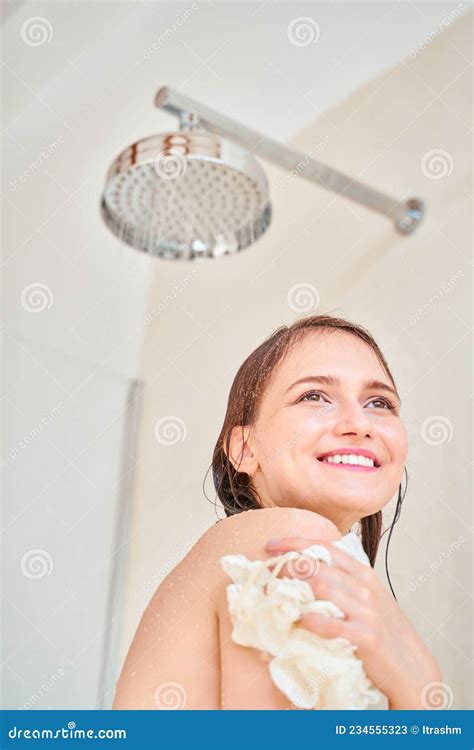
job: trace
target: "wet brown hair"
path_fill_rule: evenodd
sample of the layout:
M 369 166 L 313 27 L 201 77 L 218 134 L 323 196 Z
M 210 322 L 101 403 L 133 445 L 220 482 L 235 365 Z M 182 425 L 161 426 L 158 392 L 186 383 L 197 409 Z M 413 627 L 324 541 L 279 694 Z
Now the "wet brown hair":
M 246 510 L 263 507 L 247 473 L 237 471 L 229 459 L 231 434 L 234 427 L 254 424 L 257 418 L 263 394 L 274 370 L 293 346 L 297 345 L 307 333 L 315 330 L 327 332 L 343 331 L 356 336 L 371 347 L 396 390 L 396 386 L 388 365 L 376 342 L 369 332 L 361 326 L 344 319 L 327 314 L 311 316 L 300 319 L 289 326 L 281 326 L 251 353 L 241 365 L 235 377 L 230 390 L 225 418 L 222 428 L 213 452 L 212 465 L 213 482 L 218 496 L 228 517 Z M 362 518 L 360 522 L 363 547 L 373 568 L 382 534 L 382 510 L 376 513 Z M 399 500 L 392 527 L 398 518 L 402 500 L 400 484 L 399 493 Z

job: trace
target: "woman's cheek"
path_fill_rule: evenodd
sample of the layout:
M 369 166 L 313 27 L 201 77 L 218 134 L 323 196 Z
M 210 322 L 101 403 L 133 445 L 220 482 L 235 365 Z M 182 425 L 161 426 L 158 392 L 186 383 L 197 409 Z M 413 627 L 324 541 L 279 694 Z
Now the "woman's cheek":
M 404 424 L 399 420 L 393 421 L 393 417 L 391 422 L 387 419 L 384 424 L 379 426 L 379 434 L 389 456 L 389 461 L 395 465 L 403 467 L 406 461 L 408 448 L 407 432 Z
M 269 453 L 277 460 L 283 458 L 293 460 L 300 454 L 306 450 L 314 450 L 315 442 L 321 431 L 321 424 L 314 419 L 314 416 L 303 420 L 299 419 L 290 425 L 286 424 L 281 426 L 281 430 L 275 430 L 275 437 L 272 442 Z

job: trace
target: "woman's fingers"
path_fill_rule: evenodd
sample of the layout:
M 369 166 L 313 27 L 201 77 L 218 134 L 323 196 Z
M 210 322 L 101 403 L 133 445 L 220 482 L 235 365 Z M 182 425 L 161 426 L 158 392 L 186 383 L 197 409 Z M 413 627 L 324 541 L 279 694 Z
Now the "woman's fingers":
M 324 638 L 329 638 L 344 637 L 351 641 L 352 632 L 350 622 L 346 619 L 337 618 L 333 616 L 328 616 L 317 613 L 305 613 L 295 624 L 304 628 Z
M 318 574 L 325 563 L 308 556 L 302 555 L 298 555 L 292 559 L 288 559 L 286 563 L 279 568 L 278 577 L 285 577 L 305 579 L 309 580 L 310 579 Z M 277 562 L 276 565 L 280 565 L 282 564 Z
M 304 580 L 311 586 L 316 600 L 325 600 L 330 601 L 340 608 L 347 617 L 357 617 L 361 615 L 364 604 L 358 596 L 357 582 L 348 574 L 341 570 L 310 558 L 301 557 L 295 560 L 290 560 L 278 571 L 278 577 L 296 578 L 300 580 Z
M 319 540 L 295 537 L 288 537 L 279 539 L 269 540 L 264 547 L 269 552 L 276 555 L 285 553 L 291 551 L 300 551 L 308 547 L 315 545 L 319 545 L 328 549 L 331 559 L 333 565 L 338 567 L 347 573 L 366 579 L 370 574 L 371 570 L 370 566 L 365 565 L 354 558 L 345 551 L 340 549 L 330 542 Z
M 373 569 L 355 559 L 345 551 L 325 541 L 290 536 L 267 545 L 267 551 L 271 550 L 276 559 L 273 569 L 277 566 L 276 575 L 280 577 L 296 578 L 307 581 L 311 587 L 316 599 L 332 601 L 349 617 L 356 620 L 365 616 L 366 610 L 375 606 L 383 588 Z M 327 549 L 331 558 L 331 564 L 304 554 L 303 550 L 314 545 L 319 545 Z M 296 553 L 284 562 L 278 563 L 278 557 L 292 552 Z

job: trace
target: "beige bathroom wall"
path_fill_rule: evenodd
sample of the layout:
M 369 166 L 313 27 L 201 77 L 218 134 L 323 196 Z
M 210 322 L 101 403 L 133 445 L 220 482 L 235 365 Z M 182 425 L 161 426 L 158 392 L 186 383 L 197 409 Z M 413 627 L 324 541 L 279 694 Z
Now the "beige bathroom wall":
M 393 371 L 404 403 L 402 413 L 409 431 L 408 493 L 390 545 L 389 571 L 399 603 L 439 661 L 443 669 L 442 703 L 453 708 L 471 708 L 472 629 L 471 500 L 470 355 L 471 141 L 470 137 L 472 97 L 471 16 L 466 16 L 450 24 L 443 33 L 333 109 L 313 121 L 292 143 L 299 150 L 399 198 L 415 195 L 426 200 L 427 216 L 419 230 L 408 238 L 396 233 L 386 218 L 268 165 L 274 211 L 272 227 L 257 244 L 236 256 L 194 265 L 156 260 L 153 288 L 145 320 L 144 389 L 127 563 L 127 585 L 118 665 L 122 663 L 141 615 L 157 584 L 216 518 L 214 507 L 204 496 L 202 485 L 223 419 L 230 385 L 241 362 L 274 328 L 314 311 L 340 313 L 366 326 L 376 337 Z M 376 568 L 388 589 L 384 566 L 385 535 Z M 386 527 L 392 522 L 395 499 L 383 510 Z M 209 499 L 215 498 L 210 474 L 205 485 Z

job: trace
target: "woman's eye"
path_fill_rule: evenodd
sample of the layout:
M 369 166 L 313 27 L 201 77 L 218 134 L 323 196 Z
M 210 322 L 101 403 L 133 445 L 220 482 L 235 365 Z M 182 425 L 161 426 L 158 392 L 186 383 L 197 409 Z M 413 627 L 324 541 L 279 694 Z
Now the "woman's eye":
M 301 401 L 308 400 L 315 401 L 315 399 L 311 398 L 312 399 L 308 399 L 308 397 L 313 396 L 317 396 L 321 399 L 325 398 L 324 397 L 323 394 L 318 391 L 310 391 L 303 394 L 303 396 L 298 400 Z
M 378 399 L 374 399 L 367 405 L 375 404 L 376 408 L 381 408 L 377 406 L 377 403 L 382 405 L 381 409 L 382 408 L 384 408 L 390 410 L 395 410 L 395 405 L 391 403 L 392 402 L 387 399 L 383 398 L 376 398 Z
M 328 402 L 327 397 L 322 392 L 313 390 L 305 393 L 298 399 L 298 403 L 302 401 L 320 403 L 324 401 Z M 396 406 L 389 399 L 382 397 L 373 399 L 366 405 L 375 408 L 381 408 L 385 410 L 394 411 L 396 410 Z

